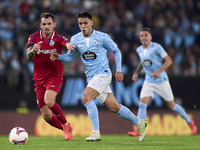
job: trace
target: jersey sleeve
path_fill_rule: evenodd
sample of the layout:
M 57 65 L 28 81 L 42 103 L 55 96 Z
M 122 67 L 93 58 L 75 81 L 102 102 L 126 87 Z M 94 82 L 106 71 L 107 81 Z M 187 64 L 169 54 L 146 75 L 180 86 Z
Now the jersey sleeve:
M 35 37 L 34 39 L 35 35 L 36 34 L 31 34 L 28 39 L 28 44 L 27 42 L 26 47 L 29 48 L 29 47 L 34 45 L 35 43 Z
M 111 50 L 112 51 L 114 49 L 118 48 L 116 43 L 112 40 L 108 34 L 104 33 L 100 36 L 101 41 L 103 41 L 103 44 L 105 48 Z
M 76 55 L 77 51 L 77 49 L 73 50 L 72 50 L 70 54 L 69 50 L 66 54 L 60 55 L 59 54 L 58 60 L 65 62 L 72 62 L 74 59 Z M 70 41 L 70 44 L 75 45 L 75 41 L 73 37 L 72 37 Z
M 66 54 L 60 55 L 59 54 L 58 60 L 65 62 L 72 62 L 74 59 L 76 55 L 77 50 L 76 52 L 76 50 L 72 50 L 70 54 L 69 50 Z
M 167 55 L 168 55 L 166 51 L 164 49 L 160 44 L 158 44 L 157 53 L 163 58 Z
M 60 38 L 61 40 L 61 44 L 64 48 L 66 44 L 66 43 L 71 41 L 69 40 L 63 36 L 59 36 L 62 38 Z
M 122 72 L 122 68 L 121 66 L 122 62 L 122 58 L 121 53 L 118 47 L 117 48 L 117 44 L 111 39 L 109 35 L 104 33 L 101 38 L 103 42 L 104 47 L 109 50 L 113 52 L 115 57 L 116 68 L 116 72 Z

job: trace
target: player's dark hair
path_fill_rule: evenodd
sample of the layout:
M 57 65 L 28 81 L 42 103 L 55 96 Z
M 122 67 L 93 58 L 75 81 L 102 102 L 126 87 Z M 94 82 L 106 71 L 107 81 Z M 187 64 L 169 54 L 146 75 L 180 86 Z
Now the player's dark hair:
M 79 18 L 90 18 L 88 19 L 92 20 L 92 15 L 88 12 L 81 12 L 77 14 L 76 16 L 77 20 Z
M 151 31 L 150 28 L 146 27 L 144 29 L 143 27 L 141 31 L 148 31 L 151 35 Z
M 50 17 L 51 17 L 54 23 L 54 15 L 50 13 L 42 13 L 40 17 L 40 23 L 42 18 L 46 18 L 46 19 Z

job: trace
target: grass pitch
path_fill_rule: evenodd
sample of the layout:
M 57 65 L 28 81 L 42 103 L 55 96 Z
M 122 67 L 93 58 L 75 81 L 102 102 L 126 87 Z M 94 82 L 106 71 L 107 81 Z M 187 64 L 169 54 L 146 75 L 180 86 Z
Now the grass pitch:
M 28 142 L 24 145 L 14 145 L 9 142 L 8 136 L 4 135 L 0 136 L 0 150 L 132 150 L 130 149 L 137 150 L 191 150 L 200 150 L 200 135 L 182 136 L 146 136 L 144 140 L 145 141 L 139 142 L 138 137 L 133 137 L 126 135 L 102 135 L 102 141 L 94 142 L 86 142 L 85 139 L 87 137 L 79 136 L 75 136 L 73 141 L 66 141 L 65 142 L 64 137 L 39 137 L 31 135 L 29 135 Z

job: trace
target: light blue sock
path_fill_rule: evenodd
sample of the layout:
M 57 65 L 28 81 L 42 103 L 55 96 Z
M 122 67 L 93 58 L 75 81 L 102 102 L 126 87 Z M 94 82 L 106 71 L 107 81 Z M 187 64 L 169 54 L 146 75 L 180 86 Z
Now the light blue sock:
M 90 119 L 92 124 L 93 130 L 99 130 L 99 120 L 98 111 L 96 105 L 93 101 L 91 101 L 87 103 L 84 105 L 86 107 L 88 115 Z
M 187 124 L 191 123 L 191 120 L 190 119 L 184 110 L 179 104 L 175 104 L 175 105 L 172 110 L 179 114 L 180 116 L 186 120 Z
M 138 113 L 138 117 L 141 119 L 146 119 L 147 115 L 147 104 L 146 104 L 142 102 L 139 103 Z
M 128 108 L 122 105 L 121 106 L 121 107 L 119 111 L 117 113 L 119 116 L 130 121 L 134 124 L 136 125 L 138 123 L 139 119 L 139 118 L 134 115 Z

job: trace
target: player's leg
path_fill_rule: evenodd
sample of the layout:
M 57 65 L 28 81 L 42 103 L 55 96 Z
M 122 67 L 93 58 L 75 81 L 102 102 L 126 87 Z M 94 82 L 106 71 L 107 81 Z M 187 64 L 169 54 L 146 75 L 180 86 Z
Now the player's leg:
M 185 111 L 180 105 L 175 103 L 173 94 L 171 88 L 171 87 L 168 81 L 165 82 L 159 85 L 158 90 L 156 92 L 165 100 L 166 104 L 168 107 L 170 109 L 174 111 L 178 114 L 183 118 L 184 118 L 187 123 L 191 129 L 192 130 L 192 134 L 196 134 L 197 132 L 197 128 L 192 119 L 190 119 Z
M 107 93 L 107 97 L 104 103 L 103 104 L 112 112 L 116 113 L 121 117 L 125 119 L 130 121 L 131 122 L 135 125 L 136 125 L 137 129 L 138 130 L 140 135 L 139 137 L 139 141 L 142 141 L 144 139 L 145 133 L 145 129 L 147 125 L 147 121 L 142 119 L 140 119 L 133 114 L 126 106 L 121 105 L 118 103 L 113 95 L 113 93 L 109 93 L 108 95 Z
M 138 114 L 137 114 L 140 119 L 146 119 L 147 115 L 147 106 L 151 98 L 154 97 L 154 91 L 152 86 L 153 85 L 145 81 L 142 87 L 140 95 L 140 101 L 138 110 Z
M 61 122 L 63 125 L 67 123 L 67 121 L 61 108 L 56 102 L 56 97 L 59 93 L 62 86 L 63 80 L 62 78 L 58 77 L 52 77 L 54 78 L 50 78 L 44 85 L 45 88 L 46 86 L 45 97 L 44 95 L 44 100 L 46 104 L 52 111 Z
M 149 102 L 152 97 L 150 96 L 146 97 L 144 97 L 140 98 L 139 106 L 138 111 L 138 112 L 137 116 L 141 119 L 146 119 L 147 115 L 147 106 Z
M 93 99 L 97 97 L 98 99 L 99 93 L 100 93 L 106 89 L 109 85 L 111 81 L 112 77 L 112 76 L 102 74 L 98 74 L 91 79 L 93 80 L 90 80 L 86 88 L 83 93 L 82 98 L 83 101 L 87 110 L 89 116 L 92 123 L 93 129 L 93 131 L 90 136 L 86 138 L 86 141 L 96 141 L 101 140 L 101 138 L 99 128 L 99 120 L 98 111 L 96 105 L 93 101 Z
M 190 119 L 182 107 L 178 104 L 176 104 L 174 100 L 169 101 L 165 100 L 166 104 L 168 107 L 170 109 L 174 111 L 180 115 L 181 117 L 185 119 L 188 124 L 192 121 Z
M 63 125 L 67 123 L 67 121 L 61 108 L 55 101 L 57 94 L 55 91 L 51 90 L 47 90 L 45 93 L 45 102 L 46 104 L 49 108 L 54 113 L 58 119 Z
M 154 93 L 152 87 L 153 86 L 149 83 L 145 81 L 142 87 L 140 95 L 140 100 L 138 110 L 137 116 L 141 119 L 146 119 L 147 115 L 147 107 L 149 102 L 152 97 L 154 97 Z M 132 132 L 128 132 L 128 135 L 137 137 L 138 135 L 139 137 L 139 132 L 133 128 L 133 131 Z
M 49 109 L 46 105 L 44 101 L 45 88 L 42 86 L 37 86 L 37 84 L 35 84 L 35 89 L 37 101 L 38 108 L 39 108 L 42 115 L 42 116 L 46 122 L 55 127 L 62 130 L 62 126 L 60 121 L 55 117 L 55 114 L 53 117 L 51 110 L 49 110 Z
M 62 78 L 58 77 L 52 77 L 54 78 L 50 78 L 44 85 L 46 88 L 45 97 L 44 95 L 45 102 L 46 104 L 49 108 L 55 115 L 62 124 L 63 129 L 64 133 L 64 136 L 66 140 L 73 140 L 72 132 L 72 128 L 69 122 L 68 123 L 61 108 L 56 102 L 56 97 L 58 93 L 59 93 L 62 86 L 63 80 Z
M 51 90 L 47 90 L 45 93 L 44 99 L 45 99 L 46 106 L 48 106 L 48 108 L 56 115 L 53 115 L 54 118 L 54 116 L 61 122 L 64 133 L 64 136 L 66 140 L 73 140 L 72 132 L 72 128 L 70 124 L 71 123 L 68 123 L 60 106 L 56 103 L 55 102 L 57 94 L 55 91 Z
M 40 112 L 42 113 L 42 117 L 43 117 L 45 121 L 54 127 L 58 128 L 59 129 L 63 130 L 61 122 L 57 119 L 55 115 L 52 114 L 52 111 L 47 107 L 49 106 L 44 105 L 46 106 L 44 106 L 40 108 Z
M 88 115 L 92 124 L 93 130 L 90 136 L 85 139 L 87 141 L 97 141 L 101 140 L 101 138 L 99 128 L 99 121 L 98 110 L 96 105 L 93 100 L 95 98 L 100 94 L 96 91 L 96 90 L 92 88 L 87 86 L 84 91 L 82 95 L 82 99 L 84 103 L 85 108 L 86 107 Z
M 147 106 L 151 98 L 152 97 L 142 97 L 140 100 L 138 110 L 137 117 L 141 119 L 144 119 L 145 120 L 147 116 Z M 134 129 L 134 128 L 133 126 L 133 131 L 128 132 L 128 135 L 132 136 L 137 137 L 139 136 L 139 132 L 138 131 Z
M 175 101 L 173 100 L 169 101 L 166 101 L 166 105 L 172 110 L 176 112 L 178 114 L 183 118 L 184 118 L 187 123 L 191 129 L 192 133 L 192 134 L 196 134 L 197 132 L 197 127 L 194 123 L 193 119 L 188 117 L 187 113 L 185 111 L 179 104 L 175 103 Z

